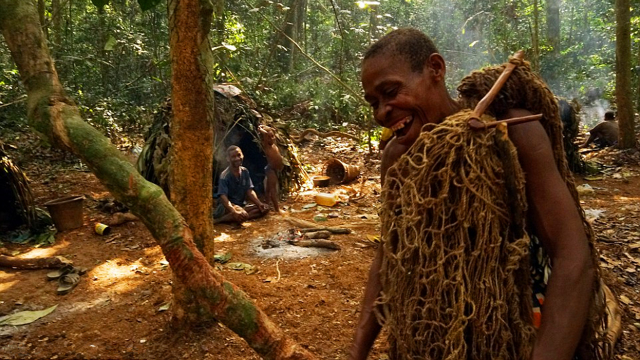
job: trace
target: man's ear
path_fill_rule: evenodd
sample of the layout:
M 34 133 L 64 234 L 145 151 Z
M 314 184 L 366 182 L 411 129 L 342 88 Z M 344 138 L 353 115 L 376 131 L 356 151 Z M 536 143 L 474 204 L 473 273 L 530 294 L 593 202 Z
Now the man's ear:
M 432 53 L 429 57 L 425 65 L 431 73 L 436 80 L 440 81 L 444 81 L 445 76 L 446 72 L 446 66 L 444 58 L 438 53 Z

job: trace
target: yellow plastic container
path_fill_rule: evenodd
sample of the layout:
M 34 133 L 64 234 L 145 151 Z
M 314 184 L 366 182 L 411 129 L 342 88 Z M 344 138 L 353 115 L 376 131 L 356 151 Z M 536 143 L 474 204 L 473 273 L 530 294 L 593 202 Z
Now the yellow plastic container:
M 316 202 L 318 205 L 331 207 L 335 205 L 335 204 L 341 200 L 337 194 L 325 193 L 317 193 L 316 196 Z
M 110 234 L 111 230 L 111 229 L 108 225 L 100 223 L 96 223 L 94 228 L 95 232 L 99 235 L 106 235 Z

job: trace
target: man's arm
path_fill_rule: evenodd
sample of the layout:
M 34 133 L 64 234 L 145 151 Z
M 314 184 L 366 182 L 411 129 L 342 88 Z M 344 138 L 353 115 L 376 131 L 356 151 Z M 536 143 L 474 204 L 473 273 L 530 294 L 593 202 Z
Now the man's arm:
M 593 129 L 589 130 L 589 136 L 587 140 L 580 146 L 582 147 L 586 147 L 598 138 L 600 134 L 600 130 L 599 126 L 602 124 L 597 124 Z
M 260 201 L 257 196 L 253 188 L 251 188 L 247 190 L 246 196 L 250 202 L 254 203 L 259 208 L 262 213 L 268 212 L 269 211 L 269 207 L 265 204 Z
M 551 260 L 552 270 L 546 290 L 545 302 L 542 311 L 542 322 L 535 341 L 532 360 L 568 360 L 572 359 L 586 322 L 594 283 L 594 269 L 591 260 L 590 250 L 581 217 L 570 193 L 555 164 L 550 141 L 542 125 L 537 121 L 509 127 L 509 135 L 517 150 L 520 163 L 525 173 L 526 187 L 530 218 L 534 228 Z M 506 117 L 527 116 L 530 112 L 522 110 L 511 110 Z
M 381 328 L 374 313 L 375 302 L 382 290 L 382 286 L 380 280 L 380 270 L 382 261 L 383 251 L 382 244 L 380 244 L 375 257 L 370 268 L 368 281 L 365 290 L 364 298 L 362 302 L 362 308 L 350 354 L 350 360 L 365 360 Z M 396 138 L 392 138 L 383 153 L 381 164 L 381 183 L 384 187 L 384 181 L 388 170 L 399 158 L 403 154 L 408 150 L 407 146 L 397 143 Z
M 237 221 L 246 221 L 248 217 L 248 216 L 247 212 L 243 209 L 235 206 L 231 203 L 226 194 L 221 194 L 220 193 L 219 198 L 222 204 L 229 213 L 232 214 L 233 218 Z
M 350 360 L 365 360 L 375 340 L 381 329 L 374 312 L 375 302 L 381 292 L 382 288 L 379 275 L 383 255 L 382 244 L 380 244 L 373 261 L 369 272 L 369 276 L 362 305 L 362 308 L 353 343 L 350 352 Z

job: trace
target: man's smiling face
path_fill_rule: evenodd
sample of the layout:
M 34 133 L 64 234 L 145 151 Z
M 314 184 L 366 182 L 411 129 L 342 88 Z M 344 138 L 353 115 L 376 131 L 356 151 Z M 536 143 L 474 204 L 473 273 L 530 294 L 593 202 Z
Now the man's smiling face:
M 392 129 L 397 137 L 397 141 L 406 145 L 411 145 L 417 138 L 423 125 L 429 122 L 433 122 L 440 119 L 430 120 L 429 115 L 435 107 L 430 102 L 435 89 L 430 70 L 426 64 L 421 73 L 413 71 L 408 61 L 398 56 L 382 54 L 364 61 L 361 78 L 365 94 L 365 98 L 373 108 L 375 121 L 382 126 Z
M 237 148 L 228 152 L 228 159 L 231 167 L 235 169 L 237 169 L 242 165 L 244 156 L 243 155 L 242 151 L 238 148 Z

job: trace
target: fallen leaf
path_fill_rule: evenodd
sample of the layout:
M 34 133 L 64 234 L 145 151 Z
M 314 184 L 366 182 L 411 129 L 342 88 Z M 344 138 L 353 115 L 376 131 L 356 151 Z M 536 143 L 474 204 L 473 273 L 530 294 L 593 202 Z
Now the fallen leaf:
M 633 302 L 625 295 L 621 295 L 620 298 L 620 299 L 624 304 L 629 305 Z
M 594 189 L 589 185 L 587 184 L 582 184 L 584 185 L 577 186 L 576 189 L 578 191 L 579 195 L 583 196 L 587 195 L 591 195 L 595 193 Z
M 257 272 L 257 268 L 255 266 L 245 263 L 239 262 L 235 262 L 233 263 L 229 263 L 228 262 L 227 267 L 234 270 L 244 270 L 247 275 L 250 275 L 256 272 Z
M 327 217 L 324 215 L 320 214 L 313 216 L 313 220 L 317 222 L 322 222 L 327 221 Z
M 12 314 L 6 316 L 0 317 L 0 326 L 7 325 L 14 325 L 12 326 L 25 325 L 31 323 L 49 314 L 57 308 L 57 304 L 53 306 L 48 308 L 40 311 L 25 311 L 19 312 Z
M 164 304 L 157 310 L 160 312 L 166 311 L 169 310 L 171 303 L 172 302 L 168 302 Z
M 368 248 L 374 246 L 373 244 L 368 243 L 356 242 L 354 245 L 360 248 Z
M 380 236 L 378 235 L 368 235 L 370 234 L 366 235 L 367 239 L 372 242 L 379 243 L 380 243 Z
M 231 252 L 227 252 L 223 254 L 215 254 L 214 256 L 214 260 L 215 262 L 219 262 L 223 264 L 227 262 L 231 259 L 232 255 L 232 253 Z
M 310 203 L 305 205 L 301 208 L 303 209 L 306 210 L 316 207 L 318 205 L 315 203 Z

